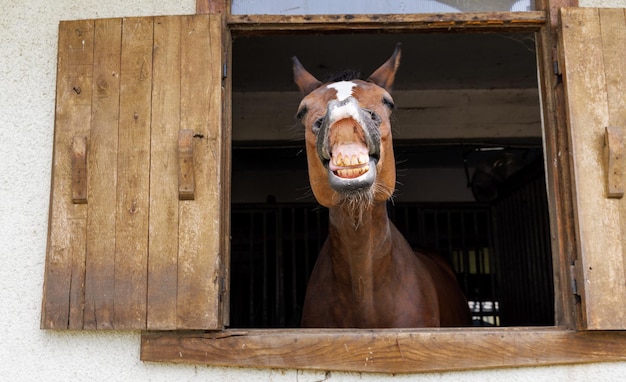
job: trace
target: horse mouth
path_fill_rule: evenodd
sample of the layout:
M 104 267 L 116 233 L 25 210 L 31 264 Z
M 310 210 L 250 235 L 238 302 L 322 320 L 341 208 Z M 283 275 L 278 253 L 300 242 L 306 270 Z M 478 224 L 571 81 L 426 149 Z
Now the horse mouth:
M 331 188 L 340 193 L 350 193 L 369 191 L 376 181 L 376 168 L 380 153 L 380 139 L 378 127 L 369 117 L 371 115 L 361 110 L 354 98 L 350 97 L 344 101 L 331 103 L 326 116 L 323 120 L 317 138 L 316 145 L 319 157 L 328 172 L 328 177 Z
M 336 176 L 349 179 L 358 177 L 366 173 L 369 169 L 369 154 L 366 147 L 362 144 L 350 143 L 343 143 L 332 148 L 331 155 L 329 162 L 329 170 L 333 172 Z
M 369 190 L 374 183 L 376 178 L 376 166 L 377 160 L 371 156 L 368 163 L 361 167 L 357 168 L 343 169 L 334 171 L 329 168 L 328 177 L 330 185 L 335 191 L 343 193 L 351 193 Z
M 339 192 L 349 192 L 362 191 L 370 188 L 373 184 L 376 178 L 376 166 L 378 159 L 368 153 L 367 147 L 361 144 L 348 143 L 344 143 L 335 147 L 331 150 L 331 158 L 325 161 L 328 172 L 329 182 L 332 188 Z

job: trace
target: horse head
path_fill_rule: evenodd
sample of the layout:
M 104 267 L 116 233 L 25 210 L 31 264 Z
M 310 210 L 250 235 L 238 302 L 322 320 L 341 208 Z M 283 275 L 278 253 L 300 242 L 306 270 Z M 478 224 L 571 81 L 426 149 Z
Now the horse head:
M 390 118 L 394 104 L 390 93 L 399 63 L 401 53 L 399 43 L 392 56 L 366 80 L 348 78 L 324 83 L 316 78 L 305 69 L 297 58 L 293 57 L 294 79 L 304 97 L 299 106 L 297 117 L 304 125 L 309 178 L 314 195 L 320 204 L 328 208 L 346 203 L 362 208 L 390 198 L 395 188 L 395 163 L 393 151 Z

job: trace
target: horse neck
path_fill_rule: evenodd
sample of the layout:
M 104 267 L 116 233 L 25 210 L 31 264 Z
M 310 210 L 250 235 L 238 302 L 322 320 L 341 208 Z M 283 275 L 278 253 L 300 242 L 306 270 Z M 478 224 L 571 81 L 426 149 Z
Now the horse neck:
M 329 210 L 329 244 L 332 257 L 334 276 L 339 283 L 350 285 L 356 302 L 364 307 L 366 317 L 371 317 L 366 311 L 373 308 L 373 292 L 375 283 L 384 281 L 385 270 L 389 265 L 392 248 L 390 222 L 387 215 L 386 203 L 376 203 L 363 213 L 359 219 L 355 219 L 352 213 L 345 207 L 334 207 Z

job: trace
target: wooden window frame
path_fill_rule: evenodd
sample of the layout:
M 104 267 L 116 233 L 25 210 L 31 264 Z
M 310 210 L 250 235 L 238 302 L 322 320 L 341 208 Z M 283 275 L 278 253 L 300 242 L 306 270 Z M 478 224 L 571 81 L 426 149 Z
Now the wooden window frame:
M 226 0 L 197 0 L 198 13 L 223 13 L 227 26 L 225 47 L 230 46 L 230 33 L 252 35 L 292 32 L 325 32 L 342 30 L 379 31 L 425 30 L 443 32 L 450 30 L 487 32 L 522 31 L 536 33 L 546 157 L 552 159 L 546 167 L 551 229 L 555 234 L 552 246 L 553 253 L 555 300 L 555 326 L 546 327 L 468 328 L 441 329 L 327 330 L 296 329 L 274 330 L 250 330 L 143 332 L 141 342 L 141 359 L 145 361 L 196 363 L 224 366 L 233 366 L 404 373 L 617 361 L 626 361 L 626 331 L 585 331 L 582 318 L 580 300 L 572 289 L 575 271 L 573 265 L 577 248 L 571 186 L 572 171 L 570 161 L 563 85 L 558 69 L 557 32 L 559 8 L 577 6 L 577 0 L 537 0 L 537 11 L 518 13 L 490 13 L 427 15 L 357 15 L 297 16 L 229 15 L 230 3 Z M 225 121 L 229 124 L 230 88 L 227 83 Z

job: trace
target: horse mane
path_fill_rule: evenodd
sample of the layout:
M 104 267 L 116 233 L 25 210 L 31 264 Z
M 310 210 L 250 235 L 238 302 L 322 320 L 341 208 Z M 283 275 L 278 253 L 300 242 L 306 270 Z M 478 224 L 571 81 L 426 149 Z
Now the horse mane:
M 358 70 L 347 69 L 336 73 L 331 74 L 326 77 L 323 82 L 326 83 L 331 83 L 343 81 L 349 81 L 359 79 L 361 74 Z

